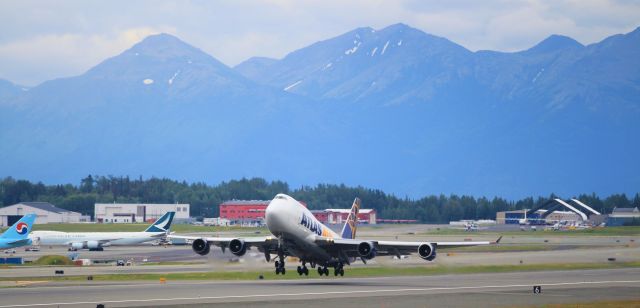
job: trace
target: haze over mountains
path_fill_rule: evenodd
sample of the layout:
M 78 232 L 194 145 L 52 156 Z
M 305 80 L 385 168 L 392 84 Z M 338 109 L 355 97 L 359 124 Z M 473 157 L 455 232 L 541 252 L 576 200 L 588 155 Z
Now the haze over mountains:
M 367 186 L 414 197 L 435 193 L 455 193 L 516 198 L 529 195 L 636 192 L 640 186 L 640 28 L 630 33 L 613 36 L 586 47 L 568 37 L 554 35 L 522 52 L 470 51 L 450 41 L 398 23 L 380 30 L 360 28 L 292 52 L 282 59 L 251 58 L 232 69 L 198 49 L 168 34 L 152 35 L 121 54 L 100 63 L 82 75 L 48 81 L 29 90 L 0 79 L 0 175 L 56 183 L 75 182 L 88 174 L 164 176 L 182 180 L 215 182 L 247 176 L 281 179 L 298 186 L 325 182 Z

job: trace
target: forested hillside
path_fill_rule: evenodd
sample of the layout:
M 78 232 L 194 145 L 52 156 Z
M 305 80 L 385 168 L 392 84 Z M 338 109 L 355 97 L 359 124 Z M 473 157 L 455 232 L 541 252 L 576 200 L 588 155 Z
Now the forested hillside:
M 258 178 L 234 180 L 213 186 L 202 183 L 193 183 L 181 182 L 169 179 L 151 178 L 150 179 L 107 176 L 87 176 L 81 180 L 79 184 L 49 185 L 6 177 L 0 183 L 0 198 L 3 206 L 30 201 L 45 201 L 65 209 L 93 215 L 94 203 L 98 202 L 183 203 L 191 203 L 191 216 L 218 217 L 218 204 L 224 201 L 235 199 L 250 200 L 270 200 L 278 193 L 287 193 L 299 200 L 306 202 L 311 209 L 348 208 L 355 197 L 361 197 L 364 207 L 377 209 L 379 218 L 392 219 L 416 219 L 421 222 L 434 223 L 445 223 L 451 220 L 468 219 L 495 219 L 496 211 L 530 208 L 545 201 L 548 197 L 530 197 L 519 200 L 508 200 L 498 197 L 481 197 L 450 195 L 426 196 L 419 199 L 400 198 L 379 190 L 341 185 L 323 184 L 293 188 L 283 181 L 268 181 Z M 609 213 L 615 207 L 640 206 L 640 193 L 630 199 L 625 194 L 617 194 L 602 198 L 594 194 L 577 196 L 580 200 L 605 213 Z M 559 196 L 565 198 L 574 196 Z

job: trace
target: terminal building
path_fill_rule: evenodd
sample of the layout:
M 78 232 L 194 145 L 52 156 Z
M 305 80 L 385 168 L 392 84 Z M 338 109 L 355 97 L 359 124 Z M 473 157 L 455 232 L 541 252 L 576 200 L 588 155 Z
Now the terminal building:
M 0 208 L 0 227 L 11 226 L 23 216 L 32 213 L 37 215 L 35 222 L 35 224 L 57 223 L 73 223 L 90 222 L 90 216 L 84 215 L 80 213 L 59 208 L 52 204 L 47 202 L 22 202 L 20 203 Z
M 187 221 L 190 217 L 190 204 L 152 204 L 130 203 L 96 203 L 94 207 L 95 218 L 95 222 L 102 223 L 150 223 L 161 217 L 166 213 L 171 211 L 175 211 L 174 221 Z
M 271 200 L 232 200 L 221 203 L 219 208 L 220 218 L 228 220 L 235 223 L 249 223 L 264 224 L 265 212 L 267 207 Z M 321 222 L 325 224 L 341 224 L 345 222 L 350 212 L 350 209 L 327 209 L 325 210 L 311 210 L 312 214 Z M 359 222 L 365 224 L 375 224 L 377 216 L 375 209 L 360 209 L 358 216 Z M 305 206 L 307 205 L 304 202 L 298 201 Z

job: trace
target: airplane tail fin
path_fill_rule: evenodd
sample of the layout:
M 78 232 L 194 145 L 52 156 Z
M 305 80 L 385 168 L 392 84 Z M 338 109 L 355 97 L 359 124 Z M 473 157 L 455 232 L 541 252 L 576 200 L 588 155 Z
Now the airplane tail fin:
M 361 201 L 359 198 L 355 198 L 350 213 L 344 226 L 341 233 L 341 237 L 347 239 L 354 239 L 356 235 L 357 224 L 358 222 L 358 214 L 360 209 Z
M 28 238 L 28 233 L 32 230 L 33 224 L 36 218 L 36 214 L 27 214 L 15 223 L 0 236 L 1 238 L 10 239 L 24 239 Z
M 171 211 L 172 212 L 168 212 L 158 219 L 150 226 L 144 231 L 146 232 L 166 232 L 170 231 L 170 227 L 173 219 L 175 215 L 175 212 Z

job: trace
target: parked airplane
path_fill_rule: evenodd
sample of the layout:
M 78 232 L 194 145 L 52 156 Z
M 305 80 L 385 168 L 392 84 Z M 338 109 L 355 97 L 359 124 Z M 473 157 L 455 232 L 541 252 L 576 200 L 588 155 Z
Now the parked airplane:
M 356 197 L 347 220 L 339 235 L 317 220 L 309 210 L 292 197 L 284 194 L 279 194 L 269 203 L 265 213 L 266 225 L 273 236 L 266 237 L 232 238 L 173 236 L 168 237 L 192 240 L 192 247 L 195 252 L 201 255 L 209 254 L 211 245 L 222 247 L 223 253 L 227 247 L 234 254 L 238 256 L 244 255 L 249 247 L 256 247 L 265 254 L 265 258 L 269 263 L 272 254 L 276 254 L 279 260 L 275 262 L 275 274 L 285 274 L 285 257 L 294 256 L 300 259 L 302 266 L 296 267 L 299 275 L 308 275 L 307 262 L 313 268 L 318 265 L 318 274 L 329 276 L 328 267 L 333 267 L 335 276 L 344 274 L 344 264 L 349 264 L 359 258 L 364 262 L 378 256 L 394 256 L 399 257 L 416 252 L 423 259 L 430 261 L 434 260 L 436 256 L 436 249 L 491 244 L 491 242 L 414 242 L 371 240 L 361 240 L 355 239 L 358 215 L 361 201 Z
M 15 223 L 8 229 L 4 233 L 0 235 L 0 249 L 14 248 L 24 246 L 31 245 L 31 241 L 28 237 L 33 225 L 36 215 L 34 214 L 27 214 Z
M 157 220 L 143 232 L 70 232 L 48 231 L 33 231 L 30 237 L 35 245 L 61 245 L 68 246 L 69 250 L 86 249 L 93 251 L 102 251 L 104 247 L 114 245 L 134 245 L 155 240 L 165 238 L 170 231 L 170 228 L 175 212 L 168 212 Z

